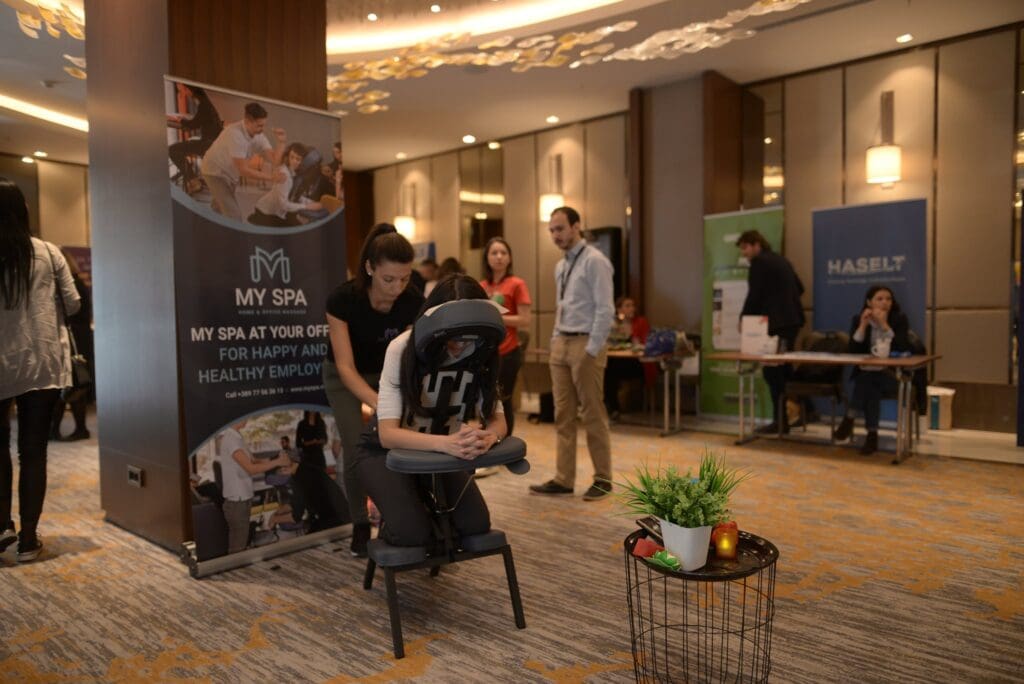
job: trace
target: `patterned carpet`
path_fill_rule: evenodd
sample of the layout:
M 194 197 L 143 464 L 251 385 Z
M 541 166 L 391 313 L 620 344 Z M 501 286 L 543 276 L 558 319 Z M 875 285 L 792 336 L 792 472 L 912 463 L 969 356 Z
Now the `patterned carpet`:
M 99 506 L 96 441 L 51 446 L 50 486 L 41 529 L 48 550 L 39 562 L 15 566 L 10 548 L 0 564 L 0 680 L 52 682 L 134 681 L 521 682 L 622 682 L 633 678 L 621 542 L 634 525 L 613 500 L 585 504 L 580 498 L 591 472 L 584 448 L 575 498 L 528 496 L 526 485 L 547 479 L 553 471 L 553 428 L 519 423 L 535 470 L 521 478 L 506 472 L 480 481 L 496 526 L 507 531 L 513 544 L 528 627 L 515 630 L 500 558 L 490 557 L 446 569 L 434 580 L 424 570 L 398 576 L 408 657 L 393 660 L 382 580 L 368 593 L 360 588 L 364 564 L 349 557 L 346 545 L 327 545 L 202 580 L 193 580 L 175 556 L 103 521 Z M 772 540 L 779 549 L 771 680 L 781 682 L 1007 682 L 1024 680 L 1024 471 L 1018 466 L 918 456 L 895 468 L 884 454 L 864 458 L 850 450 L 768 441 L 735 448 L 727 437 L 691 432 L 660 440 L 652 430 L 622 427 L 612 434 L 618 478 L 642 461 L 695 465 L 705 445 L 724 452 L 729 462 L 757 473 L 737 491 L 734 508 L 740 527 Z

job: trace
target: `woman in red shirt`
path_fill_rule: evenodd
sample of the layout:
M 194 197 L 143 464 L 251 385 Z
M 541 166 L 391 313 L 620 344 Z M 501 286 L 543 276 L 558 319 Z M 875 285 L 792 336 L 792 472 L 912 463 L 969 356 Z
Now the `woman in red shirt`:
M 500 361 L 499 374 L 499 395 L 502 402 L 507 424 L 507 434 L 512 435 L 514 420 L 512 397 L 518 373 L 522 365 L 523 353 L 518 344 L 517 327 L 529 327 L 531 298 L 525 281 L 512 273 L 512 251 L 507 241 L 500 237 L 494 237 L 488 241 L 484 250 L 483 269 L 486 277 L 480 283 L 491 299 L 509 311 L 502 316 L 506 327 L 506 336 L 499 348 Z

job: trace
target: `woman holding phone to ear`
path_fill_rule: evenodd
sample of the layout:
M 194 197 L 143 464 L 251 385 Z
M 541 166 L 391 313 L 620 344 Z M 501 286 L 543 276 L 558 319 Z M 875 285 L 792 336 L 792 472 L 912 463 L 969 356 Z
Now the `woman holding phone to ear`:
M 381 223 L 372 228 L 361 248 L 359 267 L 356 277 L 338 287 L 329 295 L 326 306 L 326 316 L 329 328 L 330 349 L 323 367 L 324 387 L 336 421 L 342 444 L 342 479 L 353 526 L 351 553 L 358 557 L 364 556 L 371 531 L 366 503 L 367 493 L 355 473 L 354 460 L 358 439 L 363 429 L 362 404 L 368 405 L 376 411 L 380 376 L 388 343 L 413 323 L 425 298 L 414 288 L 408 288 L 415 254 L 412 246 L 391 224 Z
M 862 309 L 851 321 L 849 352 L 867 354 L 886 359 L 894 352 L 906 352 L 911 350 L 909 322 L 908 318 L 902 311 L 891 290 L 887 286 L 877 285 L 867 289 Z M 877 366 L 862 366 L 853 369 L 854 392 L 846 415 L 836 430 L 835 439 L 842 442 L 852 435 L 854 411 L 859 409 L 863 412 L 867 434 L 859 453 L 866 455 L 874 453 L 878 447 L 878 428 L 880 416 L 880 402 L 883 396 L 897 392 L 897 380 L 892 374 Z

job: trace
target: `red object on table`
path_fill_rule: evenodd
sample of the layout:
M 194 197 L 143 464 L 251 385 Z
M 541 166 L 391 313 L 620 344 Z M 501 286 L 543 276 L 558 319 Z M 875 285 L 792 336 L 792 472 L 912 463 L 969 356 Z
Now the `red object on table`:
M 639 538 L 634 546 L 632 553 L 635 557 L 645 558 L 649 557 L 664 548 L 648 538 Z

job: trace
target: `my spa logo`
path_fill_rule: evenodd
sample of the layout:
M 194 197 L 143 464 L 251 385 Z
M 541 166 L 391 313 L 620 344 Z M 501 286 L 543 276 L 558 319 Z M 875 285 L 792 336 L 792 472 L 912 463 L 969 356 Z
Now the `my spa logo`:
M 302 289 L 290 288 L 263 288 L 250 287 L 246 288 L 235 288 L 235 305 L 239 307 L 260 307 L 265 305 L 282 306 L 307 306 L 307 300 Z M 286 284 L 290 282 L 292 273 L 290 258 L 286 256 L 283 247 L 271 252 L 257 246 L 249 257 L 250 278 L 254 284 L 259 283 L 265 276 L 268 281 L 275 278 Z M 265 300 L 269 291 L 270 301 Z
M 829 259 L 827 263 L 827 272 L 829 276 L 848 275 L 868 275 L 901 273 L 908 258 L 904 255 L 888 255 L 886 256 L 870 256 L 841 259 L 843 258 Z

